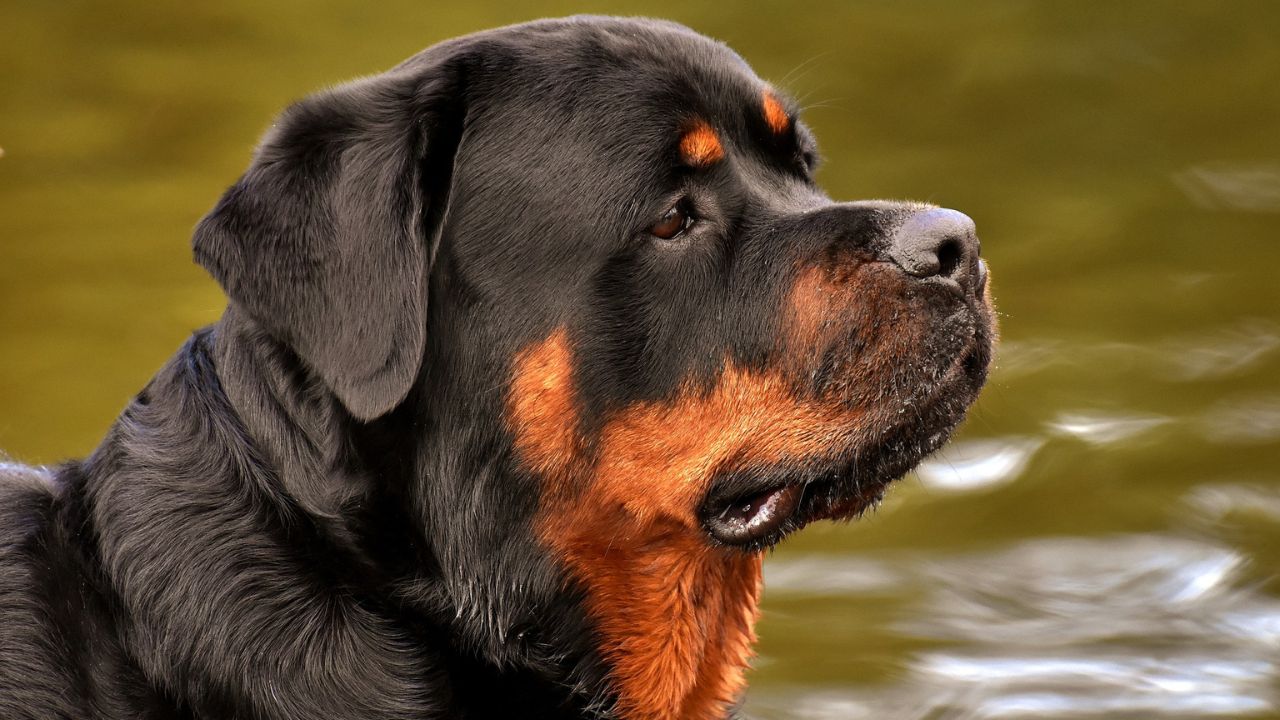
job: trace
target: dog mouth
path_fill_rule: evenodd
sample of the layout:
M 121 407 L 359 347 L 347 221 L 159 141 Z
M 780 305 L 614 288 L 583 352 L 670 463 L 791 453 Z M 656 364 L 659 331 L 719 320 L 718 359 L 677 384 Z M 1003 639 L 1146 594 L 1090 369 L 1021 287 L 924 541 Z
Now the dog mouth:
M 804 497 L 806 485 L 782 485 L 752 494 L 736 495 L 709 501 L 704 511 L 704 523 L 709 534 L 719 542 L 729 545 L 747 545 L 765 540 L 781 532 L 783 528 L 796 514 Z
M 902 470 L 870 466 L 860 471 L 857 461 L 848 459 L 799 469 L 778 467 L 732 474 L 715 482 L 699 513 L 704 530 L 716 544 L 757 551 L 774 546 L 788 535 L 816 520 L 846 518 L 860 514 L 877 503 L 890 483 L 915 463 L 917 459 L 904 459 Z

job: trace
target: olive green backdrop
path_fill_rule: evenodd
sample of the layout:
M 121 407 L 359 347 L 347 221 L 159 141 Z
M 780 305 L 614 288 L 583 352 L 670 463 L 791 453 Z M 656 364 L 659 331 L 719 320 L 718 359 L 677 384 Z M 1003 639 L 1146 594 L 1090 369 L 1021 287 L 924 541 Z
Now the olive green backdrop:
M 289 100 L 329 84 L 385 68 L 425 46 L 457 34 L 546 15 L 586 11 L 667 16 L 730 43 L 767 78 L 800 97 L 827 159 L 819 177 L 834 198 L 909 197 L 962 209 L 977 220 L 1002 316 L 1004 341 L 992 382 L 953 448 L 899 485 L 879 512 L 852 525 L 812 527 L 769 558 L 761 647 L 748 708 L 758 718 L 1280 717 L 1280 66 L 1280 3 L 1068 2 L 758 3 L 518 3 L 58 2 L 11 2 L 5 3 L 0 54 L 0 447 L 17 460 L 48 463 L 89 452 L 124 403 L 193 329 L 216 319 L 224 302 L 219 290 L 190 260 L 189 229 L 245 166 L 257 136 Z

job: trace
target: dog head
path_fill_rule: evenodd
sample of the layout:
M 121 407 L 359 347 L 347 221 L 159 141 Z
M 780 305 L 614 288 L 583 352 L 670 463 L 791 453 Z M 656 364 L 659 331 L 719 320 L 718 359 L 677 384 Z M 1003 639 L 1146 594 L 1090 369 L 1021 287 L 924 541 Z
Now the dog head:
M 782 92 L 760 80 L 732 50 L 679 26 L 655 21 L 575 18 L 509 27 L 435 46 L 388 72 L 304 100 L 288 110 L 264 140 L 249 170 L 196 229 L 195 252 L 238 308 L 294 357 L 302 375 L 329 391 L 349 418 L 353 444 L 378 427 L 377 453 L 402 457 L 370 485 L 406 498 L 415 549 L 418 597 L 448 609 L 458 632 L 481 657 L 569 678 L 622 718 L 715 718 L 738 696 L 753 637 L 761 551 L 813 520 L 856 516 L 878 499 L 886 486 L 943 443 L 975 398 L 987 371 L 995 331 L 986 274 L 971 221 L 959 213 L 913 202 L 833 202 L 814 184 L 815 141 Z

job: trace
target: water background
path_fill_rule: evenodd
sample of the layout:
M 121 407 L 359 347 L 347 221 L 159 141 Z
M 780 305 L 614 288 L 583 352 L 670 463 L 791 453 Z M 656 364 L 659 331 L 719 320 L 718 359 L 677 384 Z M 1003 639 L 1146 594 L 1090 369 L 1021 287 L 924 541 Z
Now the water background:
M 810 528 L 768 559 L 762 638 L 748 708 L 755 718 L 1047 718 L 1280 717 L 1280 3 L 1066 2 L 681 3 L 498 3 L 28 2 L 6 2 L 0 65 L 0 447 L 24 462 L 51 462 L 89 452 L 120 409 L 193 329 L 216 320 L 224 301 L 216 285 L 190 261 L 189 229 L 243 169 L 258 135 L 287 101 L 331 83 L 384 69 L 432 42 L 483 27 L 584 10 L 672 17 L 729 42 L 767 78 L 800 97 L 827 159 L 819 178 L 835 198 L 910 197 L 961 209 L 976 218 L 993 277 L 1005 337 L 991 382 L 956 444 L 897 487 L 880 511 L 854 524 Z

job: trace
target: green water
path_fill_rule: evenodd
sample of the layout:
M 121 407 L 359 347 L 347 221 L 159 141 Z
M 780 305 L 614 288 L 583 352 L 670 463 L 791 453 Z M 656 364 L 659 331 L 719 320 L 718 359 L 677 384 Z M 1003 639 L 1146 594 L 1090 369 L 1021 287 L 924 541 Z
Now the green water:
M 1278 3 L 892 3 L 785 5 L 545 3 L 528 12 L 511 3 L 252 3 L 10 2 L 4 9 L 0 64 L 0 447 L 22 461 L 49 462 L 90 451 L 120 408 L 193 329 L 216 319 L 224 301 L 217 287 L 189 261 L 188 231 L 244 166 L 257 136 L 288 100 L 329 83 L 377 71 L 442 38 L 533 17 L 581 11 L 666 15 L 731 43 L 765 76 L 801 97 L 827 159 L 820 178 L 835 198 L 911 197 L 962 209 L 977 220 L 1002 316 L 1004 344 L 990 385 L 953 449 L 899 485 L 881 510 L 855 524 L 811 528 L 772 556 L 749 708 L 756 718 L 1280 717 L 1280 40 Z

